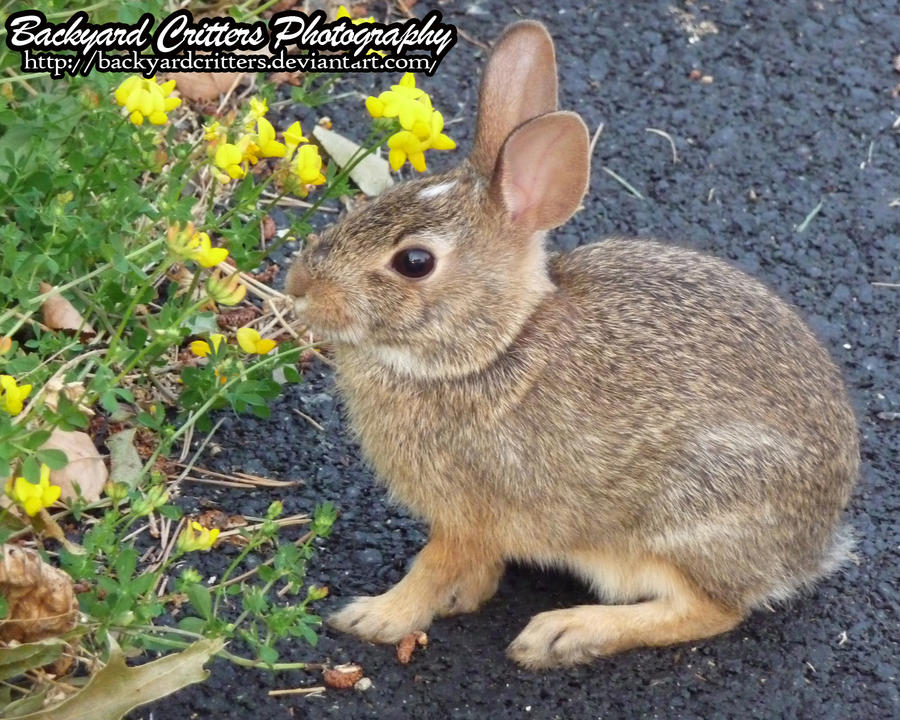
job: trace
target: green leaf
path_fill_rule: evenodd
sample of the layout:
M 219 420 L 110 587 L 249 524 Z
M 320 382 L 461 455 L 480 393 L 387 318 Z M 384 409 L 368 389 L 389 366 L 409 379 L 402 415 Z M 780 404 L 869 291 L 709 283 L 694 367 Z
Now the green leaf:
M 68 466 L 68 459 L 66 455 L 63 451 L 55 449 L 43 449 L 36 452 L 36 456 L 39 462 L 45 464 L 52 470 L 58 470 Z
M 206 586 L 199 584 L 191 584 L 186 589 L 186 593 L 194 609 L 206 620 L 210 620 L 212 616 L 212 600 L 210 591 Z
M 5 597 L 0 596 L 0 619 L 6 618 L 9 612 L 8 603 Z
M 52 638 L 21 645 L 16 647 L 0 649 L 0 681 L 15 677 L 31 669 L 41 667 L 53 662 L 61 655 L 66 642 L 59 638 Z
M 278 661 L 279 653 L 273 648 L 267 645 L 263 645 L 258 648 L 258 656 L 261 661 L 271 665 Z
M 271 582 L 277 578 L 278 574 L 271 566 L 265 565 L 260 565 L 257 570 L 260 579 L 265 583 Z
M 33 456 L 28 456 L 22 464 L 22 473 L 24 478 L 29 482 L 36 484 L 40 481 L 40 466 L 35 457 Z
M 115 561 L 114 566 L 115 573 L 120 585 L 123 585 L 131 580 L 137 566 L 138 556 L 138 552 L 133 548 L 126 548 L 121 550 Z
M 197 634 L 203 634 L 207 624 L 203 619 L 195 616 L 187 616 L 180 619 L 177 624 L 180 629 Z
M 292 383 L 299 383 L 302 381 L 302 377 L 296 368 L 292 365 L 286 365 L 282 367 L 282 371 L 286 380 Z
M 157 508 L 158 513 L 163 516 L 173 520 L 177 520 L 181 518 L 183 514 L 182 510 L 179 507 L 171 505 L 164 505 Z
M 130 594 L 134 597 L 139 597 L 151 589 L 155 584 L 158 578 L 157 573 L 150 572 L 146 572 L 133 579 L 128 588 Z

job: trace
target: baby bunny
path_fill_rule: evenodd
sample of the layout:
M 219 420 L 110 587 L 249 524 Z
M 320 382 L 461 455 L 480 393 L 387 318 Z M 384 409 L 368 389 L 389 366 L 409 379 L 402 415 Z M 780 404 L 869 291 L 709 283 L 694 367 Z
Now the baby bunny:
M 475 147 L 461 166 L 451 172 L 398 185 L 347 216 L 304 249 L 286 279 L 303 321 L 333 343 L 337 382 L 362 451 L 393 497 L 427 522 L 431 536 L 401 583 L 379 596 L 358 598 L 329 618 L 332 626 L 372 641 L 394 642 L 439 616 L 473 611 L 494 594 L 507 560 L 565 568 L 584 579 L 605 603 L 551 611 L 536 615 L 507 649 L 512 659 L 531 669 L 572 664 L 632 648 L 691 641 L 732 630 L 753 609 L 785 598 L 836 567 L 849 552 L 849 538 L 839 521 L 858 475 L 859 454 L 855 419 L 838 370 L 796 313 L 758 282 L 722 261 L 695 252 L 646 241 L 614 238 L 561 254 L 547 252 L 544 232 L 563 223 L 579 208 L 589 179 L 589 134 L 579 115 L 557 111 L 557 82 L 553 43 L 542 24 L 522 21 L 509 27 L 495 45 L 481 83 Z

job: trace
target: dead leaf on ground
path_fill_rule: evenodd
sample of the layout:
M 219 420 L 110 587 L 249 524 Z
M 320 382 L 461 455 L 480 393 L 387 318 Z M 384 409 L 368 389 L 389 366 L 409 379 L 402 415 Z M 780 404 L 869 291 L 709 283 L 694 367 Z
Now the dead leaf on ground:
M 94 333 L 93 328 L 84 319 L 80 312 L 66 299 L 54 290 L 48 283 L 42 282 L 40 286 L 41 294 L 53 292 L 44 302 L 42 306 L 42 315 L 44 324 L 48 327 L 55 330 L 70 330 L 75 331 L 80 330 L 87 333 Z
M 73 382 L 65 383 L 61 378 L 53 377 L 45 385 L 43 398 L 45 405 L 55 412 L 57 411 L 59 398 L 60 394 L 64 395 L 67 399 L 77 406 L 80 411 L 89 416 L 94 416 L 95 412 L 92 408 L 80 402 L 86 392 L 86 390 L 83 382 Z
M 224 646 L 222 639 L 206 639 L 197 641 L 182 651 L 133 668 L 126 665 L 125 658 L 115 641 L 111 639 L 110 657 L 106 665 L 94 675 L 81 691 L 55 706 L 27 716 L 21 720 L 82 720 L 89 717 L 98 720 L 117 720 L 135 708 L 171 694 L 188 685 L 204 681 L 210 675 L 202 666 Z
M 199 513 L 194 520 L 209 529 L 229 530 L 234 528 L 247 526 L 248 522 L 244 516 L 240 515 L 229 515 L 223 511 L 218 509 L 211 509 Z
M 219 328 L 224 329 L 233 329 L 243 327 L 261 315 L 259 309 L 253 306 L 220 311 L 216 318 Z
M 349 663 L 336 666 L 323 670 L 323 681 L 326 686 L 335 689 L 343 689 L 352 688 L 355 683 L 363 677 L 363 668 L 357 664 Z
M 60 470 L 52 470 L 50 474 L 50 483 L 62 487 L 61 497 L 65 500 L 77 498 L 76 485 L 80 490 L 82 495 L 89 503 L 98 500 L 108 478 L 108 472 L 102 457 L 98 453 L 91 439 L 86 433 L 78 431 L 64 431 L 57 428 L 52 431 L 50 438 L 43 444 L 41 449 L 56 449 L 66 453 L 69 463 Z
M 167 77 L 176 81 L 176 88 L 185 99 L 196 101 L 206 101 L 215 99 L 227 92 L 240 81 L 244 74 L 227 72 L 219 73 L 201 73 L 171 73 Z
M 34 550 L 4 544 L 0 561 L 0 594 L 7 600 L 8 614 L 0 623 L 0 641 L 6 642 L 15 641 L 25 643 L 62 635 L 75 627 L 78 609 L 71 577 L 62 571 L 44 562 Z
M 135 447 L 135 440 L 136 428 L 130 428 L 111 435 L 106 442 L 110 455 L 110 467 L 109 480 L 113 483 L 123 483 L 132 488 L 136 487 L 141 477 L 143 462 Z

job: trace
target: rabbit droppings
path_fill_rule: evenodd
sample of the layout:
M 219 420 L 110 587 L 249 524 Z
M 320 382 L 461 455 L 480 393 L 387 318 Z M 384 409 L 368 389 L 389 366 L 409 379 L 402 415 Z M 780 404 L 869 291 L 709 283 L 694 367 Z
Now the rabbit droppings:
M 559 254 L 546 252 L 544 231 L 563 224 L 580 206 L 589 178 L 589 132 L 578 114 L 557 111 L 557 81 L 553 43 L 543 24 L 524 21 L 508 27 L 493 49 L 481 83 L 476 137 L 471 155 L 452 172 L 396 185 L 310 242 L 289 271 L 287 285 L 302 320 L 333 344 L 337 383 L 362 450 L 392 497 L 429 523 L 430 538 L 402 582 L 380 596 L 357 598 L 330 618 L 332 626 L 372 641 L 394 642 L 443 615 L 473 611 L 494 594 L 507 560 L 567 568 L 584 579 L 606 603 L 538 613 L 510 645 L 508 655 L 528 668 L 569 665 L 638 646 L 656 646 L 708 637 L 734 628 L 752 609 L 787 597 L 837 566 L 849 554 L 849 535 L 839 524 L 858 474 L 859 455 L 856 423 L 840 374 L 819 342 L 792 309 L 755 280 L 716 258 L 652 242 L 615 238 Z

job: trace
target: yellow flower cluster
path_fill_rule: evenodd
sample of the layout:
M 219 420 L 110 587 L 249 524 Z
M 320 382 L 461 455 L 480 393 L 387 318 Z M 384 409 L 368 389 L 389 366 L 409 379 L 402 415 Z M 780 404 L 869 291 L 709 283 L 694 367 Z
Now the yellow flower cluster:
M 194 260 L 203 267 L 208 268 L 213 267 L 224 261 L 228 255 L 228 250 L 224 248 L 213 248 L 208 233 L 195 231 L 193 224 L 189 222 L 183 230 L 177 222 L 167 230 L 167 244 L 172 253 L 185 260 Z
M 367 110 L 373 118 L 397 118 L 402 129 L 388 139 L 390 165 L 395 170 L 399 170 L 408 159 L 415 170 L 422 172 L 426 171 L 425 151 L 430 149 L 447 150 L 455 148 L 457 144 L 443 132 L 444 122 L 442 114 L 434 109 L 429 95 L 415 85 L 415 79 L 412 73 L 406 73 L 397 85 L 392 85 L 390 90 L 383 92 L 377 97 L 368 97 L 365 102 Z
M 32 389 L 32 385 L 28 384 L 19 386 L 11 375 L 0 374 L 0 409 L 11 415 L 15 416 L 22 412 L 24 405 L 24 401 L 28 396 Z
M 277 346 L 276 340 L 262 338 L 257 330 L 247 327 L 243 327 L 237 330 L 236 339 L 241 349 L 250 354 L 265 355 Z M 192 352 L 199 357 L 205 357 L 217 353 L 225 337 L 222 333 L 214 333 L 209 336 L 212 347 L 204 340 L 193 341 L 189 346 Z
M 129 77 L 119 85 L 114 94 L 116 102 L 130 113 L 129 120 L 135 125 L 142 125 L 146 117 L 152 125 L 164 125 L 168 120 L 167 112 L 181 105 L 181 99 L 170 95 L 175 88 L 175 80 L 170 80 L 161 84 L 157 83 L 155 78 L 148 79 L 135 75 Z
M 295 122 L 283 132 L 284 143 L 277 141 L 275 128 L 265 116 L 268 111 L 267 102 L 253 97 L 250 102 L 250 109 L 244 121 L 242 133 L 235 143 L 228 142 L 227 132 L 216 121 L 204 128 L 204 137 L 210 144 L 213 174 L 222 184 L 245 177 L 250 167 L 257 164 L 261 158 L 284 158 L 283 163 L 277 174 L 280 186 L 301 197 L 307 196 L 309 186 L 323 184 L 326 178 L 321 174 L 322 160 L 315 145 L 308 144 L 300 145 L 308 140 L 303 136 L 299 121 Z
M 41 465 L 39 482 L 35 484 L 27 481 L 24 477 L 19 477 L 14 480 L 10 478 L 7 482 L 5 488 L 6 495 L 20 505 L 28 516 L 33 517 L 43 508 L 49 507 L 57 501 L 61 494 L 61 488 L 55 485 L 51 485 L 49 481 L 50 468 L 46 465 Z
M 176 543 L 176 552 L 181 553 L 211 549 L 220 533 L 220 528 L 209 529 L 195 521 L 190 521 L 179 536 Z

